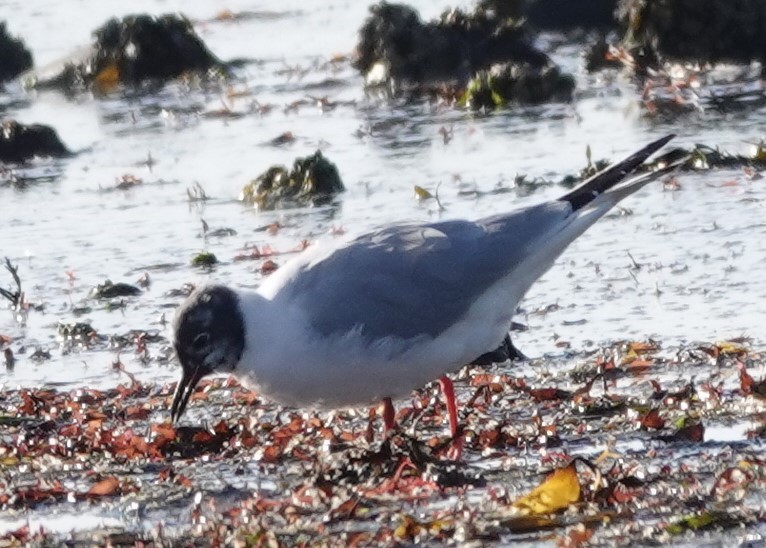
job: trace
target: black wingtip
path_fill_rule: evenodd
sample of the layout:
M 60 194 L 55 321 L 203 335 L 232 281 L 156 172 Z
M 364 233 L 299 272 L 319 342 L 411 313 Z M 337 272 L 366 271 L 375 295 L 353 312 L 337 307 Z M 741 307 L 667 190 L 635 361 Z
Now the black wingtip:
M 653 154 L 663 147 L 677 135 L 669 134 L 645 146 L 627 158 L 615 164 L 596 174 L 559 199 L 570 202 L 574 210 L 580 209 L 588 204 L 596 197 L 616 185 L 641 165 Z
M 654 147 L 655 151 L 661 148 L 670 141 L 676 137 L 676 134 L 669 134 L 661 138 L 646 146 L 649 147 Z

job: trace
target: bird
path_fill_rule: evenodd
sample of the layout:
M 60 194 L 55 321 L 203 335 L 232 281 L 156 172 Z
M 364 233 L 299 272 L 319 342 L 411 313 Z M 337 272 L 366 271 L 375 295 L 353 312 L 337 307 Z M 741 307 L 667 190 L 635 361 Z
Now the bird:
M 475 220 L 448 220 L 423 224 L 394 223 L 348 239 L 314 244 L 270 275 L 255 291 L 217 284 L 199 286 L 178 308 L 174 321 L 174 348 L 183 371 L 171 402 L 171 421 L 176 424 L 185 411 L 191 395 L 202 378 L 214 373 L 228 373 L 267 399 L 289 407 L 322 410 L 383 405 L 384 431 L 395 427 L 395 410 L 392 402 L 437 379 L 446 400 L 451 438 L 458 437 L 459 429 L 454 389 L 449 375 L 499 345 L 506 337 L 519 301 L 571 243 L 620 201 L 677 167 L 677 163 L 636 174 L 641 165 L 675 136 L 670 134 L 643 147 L 629 157 L 601 171 L 557 199 Z

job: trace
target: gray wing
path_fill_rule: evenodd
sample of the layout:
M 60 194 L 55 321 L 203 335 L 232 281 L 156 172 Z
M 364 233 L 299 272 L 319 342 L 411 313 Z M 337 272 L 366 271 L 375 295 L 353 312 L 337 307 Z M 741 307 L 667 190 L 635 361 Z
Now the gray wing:
M 318 262 L 306 264 L 280 288 L 279 293 L 303 307 L 314 327 L 324 335 L 343 333 L 357 327 L 368 342 L 388 335 L 408 339 L 422 335 L 437 336 L 460 319 L 484 290 L 507 275 L 528 257 L 541 238 L 565 223 L 572 210 L 568 203 L 552 202 L 474 222 L 451 221 L 422 225 L 396 225 L 358 237 Z M 517 303 L 506 303 L 510 310 Z

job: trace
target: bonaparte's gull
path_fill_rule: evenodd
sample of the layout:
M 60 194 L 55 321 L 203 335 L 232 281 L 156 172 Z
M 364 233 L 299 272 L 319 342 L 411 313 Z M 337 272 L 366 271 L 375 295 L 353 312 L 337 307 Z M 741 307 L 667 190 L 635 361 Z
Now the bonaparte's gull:
M 328 409 L 367 406 L 383 401 L 385 428 L 394 426 L 393 400 L 439 378 L 447 403 L 452 436 L 458 431 L 453 385 L 447 376 L 498 345 L 506 336 L 515 308 L 531 285 L 550 267 L 567 246 L 621 200 L 670 170 L 673 166 L 629 177 L 649 156 L 666 144 L 672 135 L 652 143 L 626 159 L 602 171 L 558 199 L 475 221 L 455 220 L 423 224 L 395 224 L 343 241 L 324 242 L 310 247 L 276 271 L 254 293 L 216 284 L 198 288 L 176 314 L 174 346 L 183 369 L 170 411 L 174 422 L 181 416 L 198 381 L 210 373 L 230 373 L 268 399 L 293 407 Z

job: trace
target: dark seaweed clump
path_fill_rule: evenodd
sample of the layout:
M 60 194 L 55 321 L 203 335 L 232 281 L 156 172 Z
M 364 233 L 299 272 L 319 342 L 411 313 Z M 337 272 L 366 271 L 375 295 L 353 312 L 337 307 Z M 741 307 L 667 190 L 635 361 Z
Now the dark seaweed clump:
M 205 268 L 211 268 L 218 264 L 218 259 L 214 254 L 209 252 L 204 251 L 197 254 L 193 257 L 191 262 L 192 266 L 196 267 Z
M 538 69 L 551 63 L 549 57 L 532 45 L 524 26 L 509 18 L 498 15 L 494 10 L 482 5 L 470 14 L 457 9 L 446 12 L 436 21 L 423 23 L 417 11 L 407 5 L 382 2 L 371 7 L 369 16 L 359 32 L 358 56 L 353 65 L 363 74 L 370 76 L 373 68 L 381 64 L 386 70 L 383 79 L 402 85 L 412 85 L 442 82 L 467 82 L 473 73 L 501 62 L 525 63 Z
M 112 18 L 94 32 L 95 42 L 93 55 L 85 61 L 67 66 L 60 74 L 50 80 L 38 83 L 38 87 L 62 87 L 66 89 L 95 84 L 106 90 L 117 84 L 137 86 L 148 81 L 159 83 L 178 77 L 185 73 L 203 73 L 211 69 L 224 67 L 223 63 L 210 51 L 196 33 L 190 21 L 181 15 L 169 14 L 156 17 L 147 15 L 130 15 L 120 19 Z
M 100 284 L 93 288 L 90 293 L 91 297 L 98 299 L 107 299 L 137 296 L 141 294 L 141 290 L 137 287 L 127 283 L 121 282 L 113 283 L 112 281 L 107 279 L 103 284 Z
M 651 66 L 663 59 L 691 61 L 710 63 L 727 62 L 748 63 L 754 60 L 766 61 L 766 2 L 758 0 L 622 0 L 620 7 L 620 18 L 627 29 L 626 42 L 647 60 L 646 64 Z
M 313 155 L 296 159 L 290 172 L 283 166 L 273 166 L 244 187 L 239 199 L 262 209 L 272 209 L 283 207 L 313 205 L 320 205 L 327 202 L 335 195 L 345 190 L 336 166 L 322 155 L 320 150 Z
M 4 21 L 0 21 L 0 83 L 10 80 L 32 67 L 33 62 L 31 54 L 22 41 L 9 35 Z
M 54 129 L 49 126 L 40 124 L 27 125 L 21 124 L 13 120 L 3 122 L 0 134 L 0 161 L 11 163 L 20 163 L 35 157 L 65 157 L 72 154 L 62 142 Z
M 474 109 L 500 107 L 510 103 L 535 104 L 551 101 L 566 102 L 571 101 L 575 83 L 572 75 L 564 74 L 555 66 L 535 67 L 528 64 L 507 63 L 494 66 L 489 70 L 479 72 L 468 85 L 465 97 L 465 103 Z
M 122 81 L 135 84 L 148 79 L 172 79 L 187 71 L 203 72 L 222 63 L 209 50 L 196 33 L 190 21 L 182 16 L 171 14 L 155 18 L 147 15 L 135 15 L 118 19 L 114 18 L 94 32 L 97 42 L 96 65 L 100 71 L 110 66 L 116 66 Z
M 522 13 L 529 25 L 538 30 L 545 30 L 568 31 L 576 29 L 597 30 L 605 32 L 616 28 L 617 24 L 615 13 L 617 9 L 618 0 L 524 0 L 523 4 Z M 504 4 L 503 0 L 494 0 L 486 3 Z

